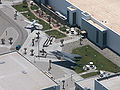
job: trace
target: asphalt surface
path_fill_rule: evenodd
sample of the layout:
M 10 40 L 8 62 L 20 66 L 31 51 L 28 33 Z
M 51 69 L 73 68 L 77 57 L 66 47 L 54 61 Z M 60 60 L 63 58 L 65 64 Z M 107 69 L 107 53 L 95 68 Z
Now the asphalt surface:
M 15 48 L 18 44 L 22 46 L 26 39 L 28 35 L 27 31 L 25 31 L 25 29 L 21 27 L 14 21 L 2 11 L 0 9 L 0 16 L 4 22 L 1 26 L 2 27 L 0 31 L 0 35 L 2 35 L 5 29 L 9 27 L 13 27 L 18 33 L 19 35 L 17 39 L 12 46 L 10 50 L 14 50 Z M 9 15 L 9 14 L 8 13 L 8 15 Z M 14 36 L 14 33 L 13 34 Z

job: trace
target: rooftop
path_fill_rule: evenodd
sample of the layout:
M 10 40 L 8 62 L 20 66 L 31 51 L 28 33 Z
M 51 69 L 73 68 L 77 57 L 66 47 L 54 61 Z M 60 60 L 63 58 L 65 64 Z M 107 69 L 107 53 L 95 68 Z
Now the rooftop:
M 97 81 L 106 87 L 111 90 L 120 90 L 120 76 L 116 76 L 114 77 L 113 77 L 99 81 Z
M 88 20 L 88 22 L 99 29 L 99 30 L 104 31 L 106 29 L 102 27 L 96 23 L 91 20 Z
M 77 81 L 76 84 L 77 84 L 83 88 L 87 88 L 86 87 L 89 89 L 94 90 L 94 80 L 98 78 L 96 77 L 91 77 L 93 78 L 88 78 L 81 81 Z
M 39 90 L 50 87 L 57 86 L 57 84 L 48 77 L 41 71 L 39 70 L 33 65 L 23 57 L 19 54 L 16 52 L 12 52 L 14 53 L 11 53 L 0 56 L 0 90 Z
M 69 6 L 71 7 L 67 7 L 72 11 L 76 10 L 76 8 L 72 6 Z
M 105 25 L 107 26 L 116 32 L 120 34 L 120 19 L 119 21 L 120 17 L 120 13 L 119 15 L 120 9 L 120 0 L 91 0 L 93 1 L 89 0 L 85 0 L 87 1 L 81 0 L 69 0 L 71 3 L 81 9 L 81 10 L 89 12 L 90 14 Z

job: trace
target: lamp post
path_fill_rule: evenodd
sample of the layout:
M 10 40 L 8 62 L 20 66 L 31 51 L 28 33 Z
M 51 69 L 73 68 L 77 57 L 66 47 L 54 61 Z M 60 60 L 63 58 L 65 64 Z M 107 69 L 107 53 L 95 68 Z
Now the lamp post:
M 32 46 L 34 46 L 34 40 L 36 39 L 32 39 Z
M 34 55 L 34 63 L 36 63 L 35 58 L 35 52 Z
M 82 45 L 82 42 L 81 44 L 82 40 L 82 37 L 80 37 L 80 45 Z
M 51 66 L 52 60 L 49 60 L 49 66 L 48 71 L 50 71 L 52 67 Z
M 35 38 L 39 39 L 40 32 L 38 32 L 36 33 L 37 37 Z
M 2 4 L 1 0 L 0 0 L 0 4 Z
M 39 42 L 40 39 L 39 34 L 40 34 L 39 30 L 36 34 L 37 34 L 38 44 L 38 56 L 36 57 L 40 57 L 39 45 L 40 40 Z
M 64 83 L 65 85 L 65 80 L 62 80 L 63 86 L 62 90 L 63 89 L 64 90 L 65 89 L 64 85 L 65 87 Z
M 71 74 L 71 82 L 72 80 L 73 74 Z

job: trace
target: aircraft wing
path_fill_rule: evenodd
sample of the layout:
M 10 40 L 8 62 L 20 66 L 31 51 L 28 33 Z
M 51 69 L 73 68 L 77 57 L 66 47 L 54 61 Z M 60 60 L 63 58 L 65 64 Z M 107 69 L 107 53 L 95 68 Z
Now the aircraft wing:
M 75 54 L 70 54 L 63 52 L 61 52 L 64 56 L 69 57 L 71 59 L 75 59 L 75 57 L 80 58 L 82 58 L 82 56 Z
M 50 53 L 54 54 L 56 57 L 59 57 L 63 58 L 68 61 L 74 63 L 76 62 L 71 59 L 67 57 L 65 57 L 61 52 L 60 54 L 58 50 L 57 52 L 54 51 Z
M 23 20 L 26 22 L 30 24 L 34 24 L 33 23 L 27 20 Z
M 36 23 L 33 25 L 40 26 L 40 24 Z
M 44 27 L 40 24 L 36 23 L 34 25 L 39 27 L 41 29 Z
M 70 62 L 75 63 L 76 63 L 76 62 L 69 58 L 65 57 L 63 57 L 64 59 Z

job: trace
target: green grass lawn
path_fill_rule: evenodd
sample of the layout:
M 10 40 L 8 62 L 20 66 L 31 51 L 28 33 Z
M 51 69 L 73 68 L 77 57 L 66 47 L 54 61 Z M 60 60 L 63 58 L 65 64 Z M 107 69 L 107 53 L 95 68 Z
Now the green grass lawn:
M 13 6 L 14 8 L 20 12 L 23 11 L 28 11 L 24 13 L 22 13 L 25 17 L 31 21 L 36 20 L 37 20 L 38 23 L 42 25 L 43 25 L 43 30 L 46 30 L 51 29 L 51 26 L 47 23 L 42 20 L 38 19 L 29 9 L 27 3 L 26 4 L 22 4 Z M 37 7 L 32 7 L 35 8 Z M 25 6 L 27 7 L 24 7 Z
M 22 13 L 25 17 L 31 21 L 36 20 L 37 20 L 37 16 L 36 18 L 33 13 L 29 10 L 27 11 L 29 12 L 23 13 Z
M 66 32 L 67 27 L 66 29 L 66 27 L 62 27 L 58 29 L 62 30 L 60 31 Z
M 23 4 L 24 3 L 17 5 L 13 5 L 13 6 L 16 10 L 20 12 L 27 11 L 29 10 L 27 3 Z
M 88 74 L 81 75 L 81 77 L 86 78 L 94 76 L 99 75 L 99 72 L 92 72 L 90 73 L 86 73 Z
M 51 36 L 56 36 L 56 39 L 62 38 L 67 36 L 66 35 L 56 30 L 51 30 L 53 31 L 49 31 L 45 32 L 50 36 L 53 35 Z
M 83 55 L 83 58 L 79 60 L 78 59 L 76 63 L 78 64 L 75 66 L 73 66 L 74 70 L 78 73 L 84 72 L 83 67 L 83 66 L 87 64 L 91 61 L 92 61 L 97 68 L 97 70 L 103 70 L 111 72 L 120 72 L 120 67 L 119 67 L 115 64 L 113 63 L 98 52 L 94 49 L 88 45 L 78 48 L 74 49 L 72 52 L 72 53 L 81 55 L 82 57 Z
M 24 13 L 23 14 L 24 16 L 31 21 L 35 20 L 39 20 L 37 22 L 42 25 L 43 25 L 43 30 L 46 30 L 51 29 L 51 26 L 42 20 L 41 20 L 36 17 L 35 16 L 32 12 L 28 11 L 30 12 Z
M 38 23 L 42 25 L 43 25 L 43 30 L 47 30 L 52 28 L 50 25 L 42 20 L 41 21 L 40 18 Z
M 36 10 L 40 8 L 39 7 L 35 5 L 34 5 L 30 7 L 32 10 Z

